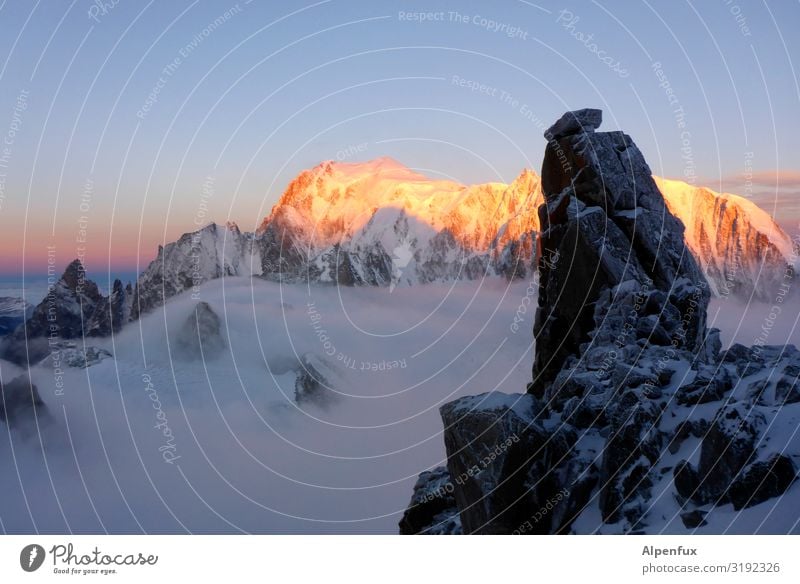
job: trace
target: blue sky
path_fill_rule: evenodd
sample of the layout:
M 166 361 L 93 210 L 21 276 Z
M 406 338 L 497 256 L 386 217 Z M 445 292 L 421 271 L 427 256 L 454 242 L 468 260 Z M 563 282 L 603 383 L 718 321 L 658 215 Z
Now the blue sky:
M 61 265 L 83 247 L 91 268 L 134 269 L 152 259 L 156 246 L 194 228 L 198 213 L 216 221 L 236 220 L 243 229 L 254 229 L 296 173 L 327 159 L 360 160 L 387 155 L 424 172 L 468 182 L 512 181 L 524 166 L 539 170 L 544 144 L 541 131 L 566 110 L 592 106 L 604 109 L 604 129 L 624 129 L 637 141 L 655 173 L 752 196 L 788 229 L 796 227 L 800 211 L 795 200 L 800 191 L 797 74 L 800 45 L 794 30 L 800 19 L 800 4 L 749 2 L 450 2 L 233 2 L 33 1 L 7 0 L 0 5 L 0 139 L 12 138 L 7 152 L 0 151 L 0 271 L 43 271 L 48 245 L 56 247 Z M 202 212 L 202 191 L 210 183 L 213 194 Z M 754 184 L 745 184 L 741 175 L 753 171 Z

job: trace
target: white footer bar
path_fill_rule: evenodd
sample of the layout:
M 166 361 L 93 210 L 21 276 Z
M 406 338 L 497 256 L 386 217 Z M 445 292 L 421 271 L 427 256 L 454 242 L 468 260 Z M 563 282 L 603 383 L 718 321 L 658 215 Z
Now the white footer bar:
M 338 583 L 433 582 L 440 577 L 449 582 L 548 581 L 635 582 L 695 581 L 700 582 L 800 582 L 798 539 L 793 536 L 601 536 L 507 537 L 294 536 L 4 536 L 0 537 L 0 582 L 41 582 L 53 580 L 79 582 L 161 582 L 218 581 L 225 583 L 257 581 Z

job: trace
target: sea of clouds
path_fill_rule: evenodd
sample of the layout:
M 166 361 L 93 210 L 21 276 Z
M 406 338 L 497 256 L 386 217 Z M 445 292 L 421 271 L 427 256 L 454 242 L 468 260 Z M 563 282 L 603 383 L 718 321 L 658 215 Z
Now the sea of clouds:
M 419 472 L 446 462 L 438 407 L 457 397 L 491 391 L 522 392 L 530 378 L 533 350 L 531 330 L 536 299 L 530 282 L 508 283 L 498 279 L 389 289 L 290 286 L 239 277 L 205 283 L 195 294 L 185 293 L 108 339 L 86 341 L 115 355 L 87 369 L 65 368 L 62 373 L 46 362 L 30 373 L 47 407 L 35 424 L 11 429 L 0 424 L 0 528 L 3 532 L 146 533 L 219 532 L 278 533 L 394 533 Z M 723 298 L 712 301 L 708 324 L 721 328 L 723 341 L 752 344 L 773 311 L 771 305 Z M 176 349 L 175 338 L 199 301 L 206 301 L 221 318 L 227 350 L 192 361 Z M 294 383 L 303 355 L 323 371 L 335 396 L 327 406 L 294 403 Z M 797 343 L 798 305 L 792 302 L 770 326 L 769 344 Z M 16 366 L 0 363 L 4 383 L 21 373 Z

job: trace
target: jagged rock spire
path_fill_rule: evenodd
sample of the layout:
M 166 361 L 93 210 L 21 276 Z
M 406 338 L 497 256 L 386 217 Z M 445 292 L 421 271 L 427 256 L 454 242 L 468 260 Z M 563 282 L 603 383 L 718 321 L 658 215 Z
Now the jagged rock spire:
M 623 132 L 595 133 L 602 117 L 598 109 L 568 112 L 544 134 L 548 140 L 542 172 L 545 203 L 538 209 L 542 227 L 538 243 L 539 301 L 534 327 L 536 350 L 532 381 L 526 394 L 488 393 L 456 400 L 441 407 L 448 466 L 422 475 L 400 527 L 403 533 L 536 533 L 661 531 L 677 517 L 688 530 L 704 525 L 708 511 L 697 506 L 731 503 L 737 510 L 779 496 L 795 481 L 797 445 L 765 421 L 781 406 L 800 404 L 800 393 L 794 390 L 800 368 L 800 353 L 793 347 L 733 347 L 720 356 L 718 331 L 705 329 L 709 289 L 684 243 L 682 223 L 669 214 L 640 151 Z M 672 458 L 689 436 L 701 439 L 698 467 Z M 672 519 L 654 511 L 655 496 L 673 506 Z M 720 407 L 695 410 L 695 406 L 714 402 Z M 776 382 L 764 382 L 767 366 Z
M 618 309 L 632 293 L 641 293 L 648 306 L 637 307 L 637 316 L 653 315 L 656 319 L 648 331 L 643 329 L 623 343 L 633 342 L 647 331 L 648 339 L 692 351 L 699 349 L 705 337 L 705 315 L 709 294 L 702 274 L 684 242 L 682 223 L 669 213 L 643 156 L 630 137 L 622 132 L 594 132 L 603 117 L 599 110 L 584 109 L 566 114 L 544 133 L 548 141 L 542 168 L 542 186 L 546 203 L 538 208 L 541 228 L 538 246 L 540 280 L 539 303 L 534 329 L 537 345 L 531 390 L 539 396 L 571 357 L 579 358 L 592 341 L 596 344 L 613 339 L 626 325 Z M 625 281 L 632 283 L 623 295 L 616 288 Z

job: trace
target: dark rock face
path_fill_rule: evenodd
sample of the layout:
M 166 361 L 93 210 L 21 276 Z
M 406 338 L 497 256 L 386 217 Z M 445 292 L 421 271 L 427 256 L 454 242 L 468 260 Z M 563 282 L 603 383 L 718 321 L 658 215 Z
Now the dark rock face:
M 36 387 L 26 375 L 16 378 L 5 384 L 0 383 L 0 420 L 12 426 L 24 423 L 42 415 L 46 409 L 45 405 Z
M 187 318 L 178 332 L 175 343 L 175 353 L 178 358 L 184 360 L 208 360 L 216 358 L 227 347 L 222 333 L 221 320 L 208 303 L 204 302 L 199 302 Z
M 681 514 L 681 518 L 684 524 L 687 528 L 692 529 L 706 525 L 707 525 L 707 521 L 705 521 L 705 513 L 699 510 L 693 510 Z
M 599 110 L 582 110 L 575 115 L 568 113 L 553 127 L 560 130 L 549 139 L 542 168 L 542 185 L 546 203 L 539 208 L 541 229 L 538 248 L 540 280 L 539 303 L 534 330 L 537 346 L 531 391 L 539 395 L 563 368 L 568 357 L 579 357 L 584 351 L 583 345 L 605 346 L 608 342 L 626 345 L 640 338 L 657 345 L 671 345 L 677 350 L 695 351 L 705 339 L 705 316 L 709 294 L 702 274 L 683 242 L 683 225 L 669 213 L 642 154 L 628 136 L 621 132 L 593 133 L 601 118 Z M 621 332 L 629 338 L 617 339 Z
M 324 408 L 331 407 L 338 399 L 338 395 L 332 386 L 334 373 L 332 369 L 328 363 L 315 355 L 308 353 L 302 356 L 296 369 L 295 392 L 295 402 L 299 405 L 313 405 Z
M 536 344 L 532 379 L 526 394 L 490 394 L 457 400 L 441 407 L 450 483 L 464 533 L 560 533 L 588 531 L 635 533 L 660 530 L 666 517 L 652 511 L 657 496 L 677 506 L 672 514 L 688 529 L 702 527 L 718 505 L 751 506 L 781 495 L 793 484 L 796 472 L 792 457 L 800 454 L 787 429 L 773 423 L 779 408 L 796 407 L 800 354 L 793 346 L 733 346 L 722 353 L 718 330 L 705 327 L 709 290 L 697 265 L 683 242 L 683 225 L 669 213 L 642 154 L 623 132 L 594 133 L 602 116 L 596 109 L 565 114 L 545 135 L 548 141 L 542 172 L 545 203 L 538 208 L 542 227 L 537 250 L 540 290 L 534 328 Z M 700 446 L 697 466 L 679 458 Z
M 585 132 L 592 132 L 600 126 L 602 122 L 602 111 L 597 109 L 584 109 L 566 113 L 549 128 L 545 133 L 546 140 L 558 140 L 564 137 Z
M 800 402 L 800 365 L 790 365 L 784 371 L 784 375 L 777 381 L 776 386 L 775 398 L 778 403 L 785 404 L 791 404 Z
M 379 242 L 375 247 L 360 253 L 356 253 L 342 249 L 337 243 L 332 249 L 322 254 L 322 260 L 327 266 L 332 281 L 341 286 L 373 285 L 378 286 L 390 285 L 392 273 L 392 261 Z
M 545 412 L 559 412 L 567 399 L 595 405 L 595 423 L 604 424 L 608 434 L 599 470 L 601 488 L 598 500 L 603 520 L 612 524 L 624 519 L 634 528 L 638 527 L 652 484 L 650 470 L 659 458 L 664 437 L 652 430 L 660 424 L 665 369 L 659 365 L 679 355 L 697 355 L 701 363 L 715 357 L 713 336 L 708 351 L 701 351 L 707 336 L 705 321 L 709 294 L 701 272 L 684 244 L 682 223 L 670 215 L 640 151 L 623 132 L 593 133 L 600 120 L 600 112 L 584 110 L 566 114 L 545 136 L 549 139 L 541 174 L 546 203 L 539 208 L 542 231 L 538 244 L 540 288 L 534 335 L 537 342 L 530 393 L 546 399 Z
M 432 470 L 421 473 L 415 485 L 411 501 L 399 524 L 401 535 L 437 535 L 458 534 L 462 532 L 459 512 L 452 494 L 454 489 L 448 470 L 443 467 L 438 467 Z
M 88 336 L 106 337 L 118 332 L 128 320 L 130 313 L 130 296 L 119 279 L 116 279 L 113 284 L 112 293 L 107 297 L 101 298 L 88 322 L 86 329 Z M 130 289 L 130 283 L 127 288 Z
M 747 468 L 732 484 L 728 492 L 734 509 L 738 510 L 756 505 L 784 493 L 795 480 L 797 472 L 791 459 L 787 456 L 774 454 L 767 460 L 754 463 Z
M 653 430 L 659 422 L 661 411 L 656 403 L 644 400 L 633 391 L 627 391 L 618 400 L 611 404 L 614 414 L 608 426 L 609 436 L 605 443 L 600 470 L 601 489 L 598 497 L 603 520 L 608 523 L 615 523 L 624 517 L 633 528 L 640 527 L 639 522 L 645 510 L 653 480 L 649 472 L 660 456 L 663 437 Z
M 504 473 L 505 462 L 515 456 L 511 447 L 524 441 L 527 445 L 544 444 L 546 436 L 542 428 L 533 424 L 535 401 L 531 396 L 517 396 L 501 394 L 485 394 L 472 398 L 467 398 L 446 404 L 441 410 L 445 431 L 445 444 L 448 454 L 448 470 L 456 485 L 455 498 L 459 508 L 464 510 L 461 516 L 463 528 L 466 533 L 496 533 L 511 532 L 515 527 L 508 506 L 514 504 L 498 486 L 506 477 Z M 485 445 L 498 445 L 498 452 L 490 451 L 494 458 L 489 465 L 483 459 Z M 481 404 L 481 411 L 476 415 L 469 415 L 474 404 Z M 518 483 L 524 482 L 525 472 L 522 468 L 515 478 Z
M 307 274 L 309 280 L 313 280 L 319 277 L 318 267 L 307 264 L 307 247 L 300 239 L 295 236 L 295 231 L 290 224 L 285 226 L 281 219 L 277 218 L 269 224 L 257 239 L 256 244 L 260 250 L 262 265 L 262 274 L 266 278 L 278 281 L 293 281 Z M 303 266 L 307 266 L 304 271 Z
M 445 444 L 448 455 L 448 470 L 464 533 L 497 534 L 520 532 L 541 534 L 565 532 L 587 501 L 597 478 L 595 472 L 579 473 L 590 464 L 588 459 L 572 449 L 578 435 L 569 426 L 549 432 L 534 418 L 541 405 L 533 396 L 524 394 L 505 394 L 494 392 L 451 402 L 441 408 L 445 431 Z
M 766 425 L 766 418 L 759 412 L 754 410 L 743 403 L 725 405 L 718 411 L 703 439 L 698 469 L 695 470 L 685 461 L 676 466 L 675 473 L 677 490 L 680 495 L 699 504 L 728 502 L 728 490 L 733 481 L 756 454 L 757 442 L 763 429 Z

